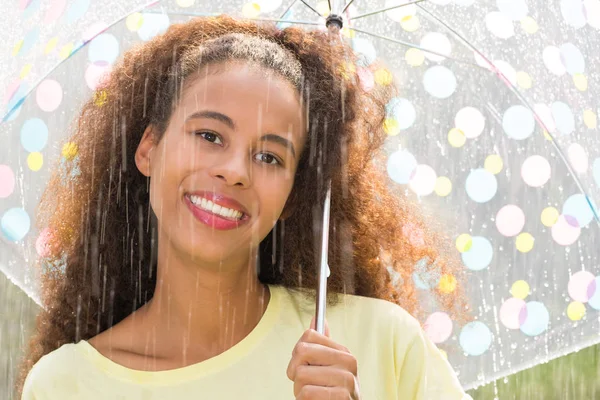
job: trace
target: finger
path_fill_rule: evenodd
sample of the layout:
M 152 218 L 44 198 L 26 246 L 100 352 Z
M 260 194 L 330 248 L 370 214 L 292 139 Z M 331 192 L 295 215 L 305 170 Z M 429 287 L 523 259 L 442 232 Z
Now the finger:
M 330 337 L 330 333 L 328 323 L 326 318 L 325 320 L 325 336 Z M 311 321 L 310 328 L 311 329 L 316 330 L 316 318 L 317 317 L 313 316 Z
M 303 341 L 318 344 L 336 349 L 342 351 L 349 352 L 349 350 L 344 346 L 336 342 L 329 337 L 323 335 L 312 329 L 307 329 L 303 334 L 298 341 L 298 343 Z
M 297 372 L 298 366 L 302 365 L 319 366 L 328 366 L 348 371 L 357 376 L 358 367 L 356 358 L 350 353 L 328 347 L 321 345 L 308 342 L 300 342 L 295 346 L 287 371 L 287 375 L 290 380 L 295 381 Z
M 309 385 L 308 386 L 304 386 L 296 397 L 296 400 L 323 400 L 344 399 L 348 399 L 348 394 L 346 390 L 342 388 L 336 387 L 325 387 Z
M 325 366 L 312 366 L 300 365 L 297 370 L 296 377 L 294 381 L 294 395 L 298 396 L 303 386 L 338 387 L 345 388 L 348 393 L 353 393 L 355 386 L 355 377 L 348 371 Z

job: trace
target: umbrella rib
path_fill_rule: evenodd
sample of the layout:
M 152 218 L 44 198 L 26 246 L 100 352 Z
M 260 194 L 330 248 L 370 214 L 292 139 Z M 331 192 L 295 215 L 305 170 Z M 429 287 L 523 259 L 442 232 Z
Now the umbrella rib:
M 354 1 L 355 0 L 350 0 L 344 7 L 341 13 L 342 14 L 344 14 L 348 8 Z
M 316 13 L 319 17 L 324 18 L 324 16 L 311 6 L 307 3 L 306 2 L 305 0 L 301 0 L 301 2 L 311 10 Z
M 516 87 L 485 55 L 463 36 L 434 14 L 420 5 L 416 5 L 422 10 L 432 19 L 446 28 L 453 34 L 465 45 L 485 60 L 493 70 L 517 97 L 533 114 L 537 120 L 547 133 L 551 139 L 551 143 L 565 164 L 567 169 L 572 176 L 578 188 L 585 197 L 587 202 L 591 209 L 596 221 L 600 223 L 600 217 L 597 212 L 590 199 L 590 197 L 584 188 L 564 153 L 560 147 L 556 142 L 550 131 L 539 117 L 529 102 Z
M 285 16 L 290 10 L 297 2 L 297 0 L 293 0 L 287 8 L 282 14 L 280 18 L 281 19 L 283 19 Z
M 398 8 L 404 7 L 409 5 L 416 4 L 423 2 L 428 0 L 415 0 L 410 2 L 381 9 L 367 13 L 356 16 L 351 19 L 354 20 L 377 14 L 391 10 Z M 354 1 L 352 0 L 351 0 L 348 6 Z
M 448 59 L 461 63 L 473 66 L 482 69 L 486 69 L 486 68 L 476 63 L 465 60 L 454 58 L 447 55 L 436 52 L 425 48 L 416 44 L 403 41 L 397 39 L 382 35 L 362 30 L 357 28 L 350 27 L 347 29 L 350 29 L 360 33 L 366 34 L 371 36 L 389 41 L 398 44 L 408 47 L 418 49 L 422 51 Z

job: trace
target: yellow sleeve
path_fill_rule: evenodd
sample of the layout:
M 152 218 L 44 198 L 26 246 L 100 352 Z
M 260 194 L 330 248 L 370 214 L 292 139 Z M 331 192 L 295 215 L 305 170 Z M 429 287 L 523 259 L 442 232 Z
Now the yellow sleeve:
M 22 389 L 21 400 L 39 400 L 39 396 L 38 398 L 34 393 L 33 387 L 32 370 L 30 370 L 24 382 L 23 388 Z
M 397 370 L 398 394 L 397 399 L 416 400 L 472 400 L 471 396 L 465 393 L 453 369 L 436 346 L 426 336 L 420 326 L 416 334 L 404 349 L 407 351 L 403 354 L 397 354 Z

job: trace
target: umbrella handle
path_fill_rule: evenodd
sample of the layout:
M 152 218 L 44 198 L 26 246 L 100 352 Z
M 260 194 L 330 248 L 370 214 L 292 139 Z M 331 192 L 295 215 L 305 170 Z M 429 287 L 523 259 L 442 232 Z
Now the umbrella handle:
M 328 264 L 328 244 L 331 195 L 331 182 L 329 182 L 326 196 L 324 204 L 323 217 L 323 227 L 321 251 L 321 260 L 318 272 L 318 285 L 316 303 L 315 327 L 317 332 L 324 334 L 325 332 L 325 323 L 327 280 L 330 274 L 330 270 Z

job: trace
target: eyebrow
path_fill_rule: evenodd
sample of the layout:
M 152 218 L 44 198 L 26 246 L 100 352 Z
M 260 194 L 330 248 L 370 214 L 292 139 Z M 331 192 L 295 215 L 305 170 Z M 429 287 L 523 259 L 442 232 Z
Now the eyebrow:
M 199 119 L 204 118 L 213 119 L 221 122 L 228 126 L 230 129 L 235 130 L 236 126 L 235 122 L 228 116 L 219 112 L 213 111 L 206 110 L 202 111 L 195 112 L 189 116 L 186 120 L 187 121 L 191 119 Z M 296 157 L 295 149 L 292 142 L 285 138 L 281 136 L 274 134 L 270 133 L 264 135 L 259 138 L 259 141 L 270 141 L 281 145 L 289 149 L 294 157 Z

